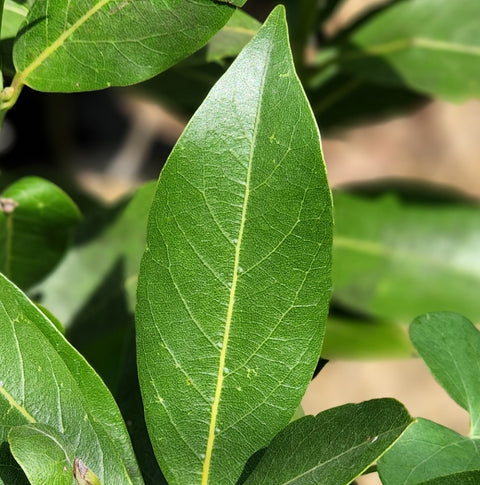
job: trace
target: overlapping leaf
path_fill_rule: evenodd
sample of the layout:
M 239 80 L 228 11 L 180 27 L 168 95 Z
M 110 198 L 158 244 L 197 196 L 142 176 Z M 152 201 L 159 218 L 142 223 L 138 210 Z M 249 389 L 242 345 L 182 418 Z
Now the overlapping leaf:
M 276 432 L 289 422 L 312 375 L 321 347 L 330 288 L 331 204 L 320 147 L 318 131 L 302 89 L 295 74 L 287 40 L 283 9 L 279 7 L 211 92 L 181 137 L 161 174 L 147 230 L 147 249 L 142 263 L 139 281 L 137 316 L 139 373 L 147 420 L 156 453 L 169 483 L 235 483 L 250 455 L 267 444 Z
M 111 86 L 129 85 L 149 78 L 173 65 L 204 45 L 227 21 L 234 11 L 231 4 L 209 0 L 190 1 L 186 0 L 81 0 L 73 2 L 69 0 L 57 0 L 53 2 L 36 1 L 27 18 L 27 24 L 22 30 L 14 46 L 14 60 L 17 73 L 16 84 L 24 83 L 38 90 L 71 92 L 105 88 Z M 235 4 L 242 5 L 246 0 L 239 0 Z
M 81 356 L 75 351 L 54 326 L 24 294 L 4 277 L 0 275 L 0 367 L 0 476 L 10 472 L 11 458 L 8 451 L 7 434 L 11 428 L 27 424 L 49 426 L 64 436 L 64 440 L 71 448 L 73 456 L 81 459 L 99 478 L 102 483 L 129 484 L 143 484 L 131 447 L 126 429 L 115 402 L 105 386 Z
M 272 441 L 255 469 L 244 485 L 294 484 L 299 485 L 347 485 L 360 475 L 386 451 L 397 440 L 413 421 L 403 406 L 393 399 L 377 399 L 358 404 L 349 404 L 330 409 L 319 414 L 315 417 L 309 416 L 299 419 L 280 432 Z
M 64 254 L 73 237 L 73 230 L 80 218 L 80 214 L 74 202 L 59 188 L 49 181 L 36 177 L 26 177 L 10 185 L 2 194 L 0 200 L 0 271 L 17 284 L 23 288 L 27 288 L 38 281 L 54 268 Z

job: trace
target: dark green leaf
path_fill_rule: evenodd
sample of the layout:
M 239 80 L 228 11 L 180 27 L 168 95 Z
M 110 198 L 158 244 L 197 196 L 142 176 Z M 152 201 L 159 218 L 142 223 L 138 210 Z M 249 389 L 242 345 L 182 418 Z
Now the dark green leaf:
M 480 439 L 480 331 L 468 320 L 459 314 L 442 312 L 423 315 L 414 320 L 410 327 L 410 337 L 414 346 L 434 376 L 442 386 L 457 403 L 469 412 L 471 421 L 470 437 Z
M 377 399 L 358 404 L 349 404 L 330 409 L 315 416 L 307 416 L 292 423 L 275 437 L 245 485 L 289 484 L 304 485 L 346 485 L 359 476 L 373 463 L 391 447 L 413 421 L 403 406 L 393 399 Z
M 476 0 L 467 0 L 460 2 L 441 2 L 440 6 L 438 0 L 410 0 L 397 2 L 369 20 L 352 32 L 339 58 L 343 68 L 364 78 L 388 84 L 406 86 L 423 93 L 453 101 L 462 101 L 471 97 L 480 97 L 480 39 L 477 34 L 480 27 L 480 3 Z
M 37 90 L 73 92 L 133 84 L 149 78 L 168 68 L 204 45 L 227 21 L 234 12 L 232 6 L 211 0 L 188 1 L 168 0 L 81 0 L 74 2 L 67 0 L 57 0 L 53 2 L 36 1 L 27 18 L 27 23 L 16 42 L 14 49 L 14 61 L 18 73 L 15 84 L 25 83 Z M 240 0 L 234 4 L 242 5 L 246 0 Z
M 478 204 L 454 199 L 427 198 L 427 187 L 421 187 L 423 199 L 408 195 L 404 189 L 385 190 L 372 194 L 351 193 L 337 191 L 334 195 L 335 216 L 334 259 L 333 277 L 334 283 L 334 299 L 347 307 L 384 318 L 409 321 L 420 314 L 441 309 L 460 312 L 475 320 L 480 319 L 480 302 L 477 289 L 480 285 L 480 263 L 478 251 L 480 209 Z
M 410 426 L 397 443 L 379 460 L 378 471 L 382 482 L 386 485 L 415 485 L 434 478 L 461 472 L 480 469 L 480 441 L 466 438 L 451 430 L 433 422 L 419 418 L 417 422 Z
M 405 327 L 401 325 L 385 321 L 365 320 L 334 315 L 329 317 L 322 352 L 322 356 L 328 359 L 375 359 L 408 357 L 412 355 L 412 348 Z
M 37 177 L 26 177 L 9 186 L 2 194 L 0 198 L 0 271 L 22 288 L 27 288 L 38 281 L 51 271 L 64 254 L 73 236 L 73 229 L 81 217 L 78 209 L 71 199 L 59 188 L 51 182 Z
M 73 449 L 66 441 L 64 436 L 52 427 L 36 423 L 12 428 L 9 433 L 8 439 L 12 453 L 17 461 L 22 467 L 32 485 L 70 485 L 74 484 L 73 471 L 74 454 Z
M 317 127 L 295 72 L 288 46 L 284 9 L 279 6 L 212 91 L 191 121 L 163 169 L 149 219 L 147 246 L 139 277 L 137 328 L 139 373 L 146 413 L 155 451 L 169 483 L 236 483 L 249 456 L 264 446 L 290 420 L 313 373 L 321 348 L 330 289 L 331 201 L 323 163 Z
M 416 485 L 478 485 L 480 482 L 480 470 L 475 471 L 463 472 L 441 477 L 426 481 Z
M 98 376 L 78 353 L 70 345 L 47 318 L 24 294 L 0 274 L 0 335 L 0 426 L 0 442 L 5 443 L 10 428 L 26 424 L 42 424 L 50 426 L 65 436 L 65 440 L 72 445 L 74 456 L 83 460 L 98 476 L 102 483 L 128 484 L 143 483 L 134 457 L 125 426 L 114 400 Z

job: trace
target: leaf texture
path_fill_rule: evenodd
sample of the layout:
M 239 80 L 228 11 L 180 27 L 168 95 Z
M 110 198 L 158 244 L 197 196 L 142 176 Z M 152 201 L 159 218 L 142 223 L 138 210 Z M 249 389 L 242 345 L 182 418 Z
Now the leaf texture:
M 200 48 L 226 23 L 234 11 L 231 5 L 215 2 L 211 0 L 76 0 L 35 1 L 27 19 L 27 23 L 21 31 L 14 46 L 14 62 L 18 74 L 16 82 L 21 82 L 39 90 L 73 92 L 133 84 L 154 76 Z M 239 5 L 243 4 L 246 0 L 239 0 Z
M 147 247 L 140 270 L 137 312 L 138 365 L 147 423 L 158 460 L 169 483 L 235 484 L 248 458 L 265 445 L 290 421 L 311 377 L 321 349 L 330 292 L 331 240 L 331 197 L 327 183 L 317 126 L 294 69 L 289 47 L 283 8 L 279 6 L 213 89 L 187 127 L 161 173 L 147 229 Z
M 83 460 L 96 474 L 102 483 L 129 484 L 143 484 L 132 450 L 126 429 L 115 402 L 105 386 L 88 364 L 70 345 L 41 311 L 16 287 L 4 277 L 0 275 L 0 366 L 0 475 L 9 467 L 6 443 L 8 431 L 13 427 L 30 424 L 39 424 L 49 426 L 65 436 L 65 441 L 71 445 L 74 456 Z

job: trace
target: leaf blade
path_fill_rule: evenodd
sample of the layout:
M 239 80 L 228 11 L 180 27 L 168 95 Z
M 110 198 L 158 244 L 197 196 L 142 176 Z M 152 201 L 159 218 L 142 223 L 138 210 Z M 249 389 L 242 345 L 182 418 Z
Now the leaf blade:
M 27 24 L 15 42 L 14 51 L 14 61 L 17 72 L 15 84 L 25 83 L 37 90 L 72 92 L 133 84 L 149 78 L 169 67 L 201 47 L 225 24 L 234 11 L 231 7 L 210 2 L 194 2 L 130 0 L 88 0 L 72 3 L 67 0 L 54 2 L 35 2 L 27 18 Z M 125 24 L 129 29 L 128 37 L 125 34 Z
M 331 233 L 331 206 L 317 130 L 303 92 L 294 73 L 288 47 L 283 9 L 277 9 L 212 91 L 186 129 L 161 174 L 150 217 L 146 250 L 140 271 L 137 314 L 139 372 L 149 428 L 161 426 L 169 440 L 153 438 L 154 449 L 168 480 L 181 483 L 235 483 L 246 460 L 292 417 L 315 367 L 322 340 L 328 300 Z M 280 110 L 278 116 L 268 116 L 278 104 L 278 92 L 288 92 L 292 100 L 288 111 L 298 122 L 290 124 Z M 278 416 L 273 419 L 268 411 L 275 403 Z M 243 434 L 248 427 L 252 439 L 245 441 Z M 184 421 L 187 412 L 193 413 L 188 425 Z M 154 380 L 162 368 L 163 380 Z M 283 364 L 279 354 L 288 355 Z M 260 310 L 267 305 L 267 316 Z M 192 344 L 185 346 L 186 335 Z M 292 337 L 294 327 L 299 335 Z

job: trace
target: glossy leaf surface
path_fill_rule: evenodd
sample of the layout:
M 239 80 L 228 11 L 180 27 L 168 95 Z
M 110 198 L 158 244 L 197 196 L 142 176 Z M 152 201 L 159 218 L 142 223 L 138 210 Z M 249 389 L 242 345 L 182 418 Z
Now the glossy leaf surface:
M 283 8 L 279 6 L 211 92 L 191 121 L 163 169 L 150 216 L 147 237 L 147 250 L 142 261 L 138 287 L 137 332 L 139 373 L 147 421 L 157 457 L 169 483 L 236 483 L 249 456 L 264 446 L 291 419 L 311 377 L 320 352 L 330 291 L 331 203 L 316 124 L 294 70 L 289 49 Z
M 31 485 L 71 485 L 75 484 L 73 476 L 73 448 L 65 441 L 65 437 L 55 429 L 51 427 L 36 423 L 12 428 L 9 433 L 8 439 L 12 453 L 25 472 Z
M 467 202 L 459 198 L 441 199 L 428 195 L 428 186 L 422 188 L 422 197 L 416 197 L 416 188 L 411 196 L 402 188 L 370 193 L 334 192 L 335 219 L 334 256 L 333 278 L 334 282 L 334 299 L 344 306 L 379 317 L 409 322 L 418 315 L 426 312 L 442 310 L 462 313 L 475 321 L 480 319 L 480 302 L 477 289 L 480 285 L 480 260 L 478 250 L 480 208 L 477 203 Z
M 0 442 L 0 474 L 8 464 L 7 434 L 12 427 L 28 424 L 40 424 L 50 426 L 65 436 L 65 440 L 72 445 L 74 456 L 82 459 L 98 476 L 102 483 L 129 484 L 143 484 L 131 447 L 126 429 L 114 400 L 98 376 L 64 338 L 47 318 L 22 292 L 0 274 L 0 332 L 2 336 L 0 343 Z
M 469 412 L 471 420 L 470 437 L 480 439 L 480 331 L 468 320 L 459 314 L 442 312 L 423 315 L 413 321 L 410 327 L 410 337 L 416 349 L 436 379 L 455 401 Z
M 342 67 L 368 79 L 389 84 L 406 85 L 420 92 L 453 101 L 462 101 L 472 97 L 480 97 L 480 40 L 478 35 L 480 12 L 480 3 L 476 0 L 465 0 L 458 2 L 431 0 L 411 0 L 398 2 L 363 24 L 349 36 L 348 43 L 340 57 Z
M 18 75 L 17 82 L 22 82 L 38 90 L 73 92 L 133 84 L 154 76 L 200 48 L 226 23 L 235 10 L 230 5 L 210 0 L 81 0 L 74 2 L 67 0 L 57 0 L 53 2 L 39 1 L 35 2 L 27 18 L 27 25 L 15 43 L 14 60 Z M 245 0 L 236 1 L 241 6 Z
M 413 421 L 403 406 L 393 399 L 377 399 L 358 404 L 349 404 L 330 409 L 315 416 L 307 416 L 296 421 L 280 432 L 273 440 L 245 485 L 293 484 L 300 485 L 347 485 L 360 475 L 386 451 L 401 435 Z
M 22 288 L 27 288 L 38 281 L 51 271 L 64 254 L 73 237 L 73 230 L 80 218 L 80 214 L 74 202 L 59 188 L 47 180 L 36 177 L 26 177 L 10 185 L 2 194 L 0 200 L 0 271 Z
M 419 418 L 403 435 L 400 439 L 378 462 L 378 471 L 383 484 L 390 485 L 415 485 L 436 478 L 461 472 L 480 469 L 480 455 L 479 451 L 480 441 L 466 438 L 451 430 L 428 420 Z

